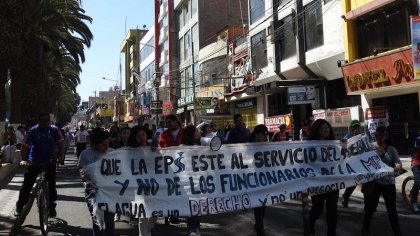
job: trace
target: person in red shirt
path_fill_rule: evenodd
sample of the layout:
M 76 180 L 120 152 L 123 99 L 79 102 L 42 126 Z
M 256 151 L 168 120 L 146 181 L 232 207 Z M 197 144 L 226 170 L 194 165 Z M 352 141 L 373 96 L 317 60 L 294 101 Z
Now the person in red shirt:
M 418 137 L 416 138 L 414 148 L 415 146 L 415 152 L 412 157 L 412 170 L 414 179 L 414 183 L 413 187 L 411 191 L 411 202 L 412 208 L 414 212 L 420 212 L 420 211 L 417 200 L 420 187 L 420 136 Z M 419 134 L 420 135 L 420 131 Z
M 159 140 L 159 147 L 164 148 L 174 146 L 179 146 L 181 142 L 183 135 L 184 131 L 182 127 L 181 128 L 181 124 L 176 116 L 171 114 L 171 115 L 166 116 L 165 121 L 167 130 L 166 130 L 162 133 L 161 134 Z

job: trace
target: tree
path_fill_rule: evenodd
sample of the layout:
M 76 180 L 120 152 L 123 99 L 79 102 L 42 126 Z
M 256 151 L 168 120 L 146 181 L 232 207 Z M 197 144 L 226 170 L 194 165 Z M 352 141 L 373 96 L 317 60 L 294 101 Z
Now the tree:
M 84 63 L 84 48 L 89 47 L 93 36 L 85 22 L 92 22 L 91 18 L 85 14 L 78 0 L 48 0 L 26 1 L 14 1 L 6 0 L 9 8 L 21 6 L 17 14 L 22 22 L 17 22 L 7 17 L 0 18 L 4 24 L 21 27 L 15 33 L 20 40 L 15 52 L 9 53 L 0 53 L 0 84 L 3 82 L 2 77 L 3 72 L 1 68 L 6 68 L 11 71 L 12 97 L 12 122 L 21 122 L 40 112 L 53 112 L 58 98 L 59 86 L 69 80 L 67 88 L 75 94 L 75 84 L 79 84 L 80 63 Z M 13 63 L 1 63 L 12 53 L 12 58 L 19 58 Z M 70 75 L 63 70 L 65 63 L 67 68 L 74 67 Z M 11 40 L 2 40 L 11 44 Z M 0 106 L 0 114 L 4 112 Z M 58 67 L 62 68 L 54 68 L 54 64 Z

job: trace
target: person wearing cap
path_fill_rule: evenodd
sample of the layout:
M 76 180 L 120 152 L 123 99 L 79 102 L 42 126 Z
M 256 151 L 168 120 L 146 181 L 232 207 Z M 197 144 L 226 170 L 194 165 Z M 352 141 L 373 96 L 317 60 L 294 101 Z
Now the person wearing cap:
M 394 170 L 394 174 L 390 175 L 387 175 L 375 180 L 369 185 L 365 185 L 361 188 L 364 195 L 364 218 L 362 232 L 362 236 L 367 236 L 371 235 L 370 224 L 378 205 L 380 196 L 383 197 L 394 236 L 402 236 L 396 205 L 396 195 L 395 174 L 400 174 L 402 165 L 397 150 L 391 144 L 390 138 L 386 127 L 380 126 L 376 129 L 375 136 L 376 142 L 374 145 L 376 149 L 377 156 L 380 158 L 382 162 Z
M 349 139 L 354 136 L 358 135 L 362 132 L 361 125 L 360 121 L 355 119 L 353 120 L 352 120 L 349 128 L 349 132 L 342 138 L 345 139 Z M 348 208 L 348 203 L 350 198 L 356 187 L 357 186 L 347 187 L 342 197 L 344 199 L 342 200 L 342 204 L 344 208 Z
M 265 206 L 262 206 L 254 208 L 254 220 L 255 218 L 254 231 L 256 232 L 256 236 L 265 236 L 264 223 L 263 218 L 264 220 L 265 210 Z M 261 124 L 260 124 L 256 126 L 255 127 L 249 138 L 249 142 L 253 143 L 262 142 L 268 142 L 268 133 L 269 135 L 268 129 L 265 125 Z
M 419 131 L 419 135 L 416 139 L 414 145 L 415 151 L 412 157 L 411 167 L 412 169 L 414 180 L 414 184 L 410 194 L 411 196 L 411 202 L 412 210 L 415 212 L 420 212 L 417 200 L 418 198 L 419 191 L 420 187 L 420 133 Z
M 57 156 L 55 153 L 55 149 L 58 144 L 59 150 L 58 158 L 60 162 L 64 159 L 65 142 L 59 128 L 51 124 L 50 121 L 49 114 L 41 114 L 38 118 L 38 125 L 33 126 L 30 130 L 22 143 L 21 154 L 22 160 L 20 164 L 22 166 L 26 166 L 27 168 L 24 175 L 24 180 L 20 191 L 18 200 L 16 204 L 15 216 L 20 216 L 23 207 L 27 202 L 29 198 L 31 190 L 35 182 L 37 175 L 46 169 L 46 180 L 48 181 L 49 189 L 49 199 L 50 217 L 56 217 L 56 206 L 55 202 L 57 198 L 56 183 L 56 168 Z
M 76 154 L 78 159 L 79 157 L 81 152 L 86 149 L 87 145 L 89 142 L 89 133 L 85 130 L 85 126 L 83 125 L 81 125 L 79 130 L 75 133 L 74 139 L 76 148 Z

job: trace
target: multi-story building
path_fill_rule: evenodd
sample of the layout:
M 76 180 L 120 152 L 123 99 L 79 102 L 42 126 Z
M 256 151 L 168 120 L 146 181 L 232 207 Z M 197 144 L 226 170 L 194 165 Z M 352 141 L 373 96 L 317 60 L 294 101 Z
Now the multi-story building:
M 157 117 L 151 117 L 158 115 L 151 113 L 151 101 L 157 101 L 158 99 L 156 95 L 156 84 L 160 82 L 156 76 L 156 69 L 155 54 L 155 46 L 154 27 L 151 27 L 145 35 L 140 42 L 140 77 L 139 83 L 137 87 L 138 101 L 139 106 L 140 104 L 140 110 L 142 115 L 147 118 L 156 118 Z
M 114 119 L 115 110 L 119 108 L 115 104 L 115 99 L 119 91 L 117 85 L 116 87 L 111 88 L 107 91 L 99 91 L 99 96 L 89 97 L 89 101 L 87 102 L 89 107 L 86 111 L 86 117 L 87 123 L 89 127 L 108 126 L 114 121 L 118 121 Z
M 342 2 L 343 11 L 342 20 L 344 27 L 344 39 L 346 63 L 343 63 L 342 67 L 347 94 L 360 96 L 369 128 L 373 129 L 376 127 L 375 118 L 382 116 L 389 119 L 384 123 L 389 125 L 390 136 L 399 153 L 407 154 L 412 146 L 420 128 L 420 81 L 414 80 L 411 42 L 410 37 L 410 15 L 419 15 L 419 2 L 415 0 L 396 1 L 390 0 L 355 0 Z
M 177 25 L 177 45 L 179 45 L 177 66 L 179 66 L 177 75 L 174 79 L 177 90 L 177 112 L 181 118 L 185 123 L 196 122 L 195 118 L 194 101 L 195 93 L 199 92 L 201 86 L 220 86 L 210 81 L 216 81 L 220 84 L 226 77 L 226 69 L 222 72 L 211 69 L 215 64 L 221 65 L 220 61 L 225 62 L 222 67 L 226 68 L 226 57 L 228 46 L 228 40 L 225 26 L 233 25 L 242 25 L 247 22 L 247 0 L 241 0 L 237 1 L 229 0 L 214 0 L 210 1 L 200 0 L 174 0 L 174 7 L 177 21 L 173 25 Z M 223 30 L 226 33 L 220 34 Z M 220 37 L 225 38 L 220 40 Z M 208 81 L 203 82 L 203 79 Z
M 250 63 L 246 67 L 246 71 L 252 75 L 250 85 L 243 93 L 235 96 L 246 100 L 234 106 L 237 112 L 247 109 L 249 124 L 264 123 L 267 118 L 280 115 L 292 115 L 295 138 L 303 123 L 311 117 L 313 110 L 354 106 L 360 104 L 360 100 L 352 98 L 346 95 L 344 87 L 341 82 L 342 75 L 341 71 L 337 66 L 337 61 L 344 61 L 343 33 L 341 24 L 337 24 L 341 19 L 341 8 L 340 1 L 302 0 L 283 1 L 279 0 L 249 0 L 249 36 L 248 45 L 250 56 Z M 235 99 L 230 99 L 235 103 Z
M 124 107 L 124 102 L 125 102 L 127 114 L 123 115 L 119 113 L 119 122 L 131 122 L 139 113 L 139 107 L 137 103 L 135 98 L 137 97 L 136 90 L 138 84 L 136 74 L 138 75 L 140 63 L 140 52 L 139 54 L 140 41 L 148 31 L 144 29 L 130 29 L 127 34 L 122 43 L 120 48 L 120 52 L 124 54 L 124 72 L 125 90 L 125 94 L 122 94 L 122 89 L 116 102 L 121 105 L 118 107 Z M 122 78 L 120 78 L 120 87 L 122 87 Z M 123 97 L 124 99 L 119 98 Z

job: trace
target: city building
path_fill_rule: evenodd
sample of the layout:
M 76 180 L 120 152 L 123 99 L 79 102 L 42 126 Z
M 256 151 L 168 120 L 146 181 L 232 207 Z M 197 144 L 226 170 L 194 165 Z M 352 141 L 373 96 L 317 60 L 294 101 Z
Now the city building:
M 201 87 L 208 87 L 204 90 L 217 90 L 221 85 L 226 84 L 227 74 L 227 60 L 228 42 L 232 36 L 232 30 L 227 26 L 241 26 L 241 29 L 247 22 L 247 0 L 214 0 L 210 1 L 200 0 L 175 0 L 174 5 L 175 13 L 176 17 L 172 18 L 178 20 L 172 24 L 177 27 L 176 43 L 179 53 L 177 59 L 178 73 L 173 72 L 174 83 L 169 87 L 176 86 L 176 97 L 177 112 L 181 119 L 186 123 L 197 123 L 197 113 L 199 116 L 203 113 L 197 112 L 194 106 L 194 100 Z M 216 70 L 215 66 L 220 66 L 220 71 Z
M 96 97 L 96 91 L 94 97 L 90 96 L 87 106 L 89 107 L 85 113 L 85 119 L 84 124 L 90 128 L 103 126 L 108 127 L 112 122 L 116 121 L 114 118 L 115 110 L 119 108 L 115 106 L 115 100 L 118 95 L 119 90 L 117 86 L 112 87 L 107 91 L 99 91 Z
M 145 35 L 140 41 L 139 45 L 140 49 L 140 74 L 139 83 L 137 89 L 138 99 L 138 103 L 140 106 L 140 110 L 141 114 L 147 119 L 145 121 L 156 120 L 158 115 L 151 111 L 151 105 L 152 101 L 158 101 L 156 90 L 158 83 L 160 83 L 159 79 L 156 75 L 155 49 L 154 42 L 155 44 L 154 32 L 155 34 L 154 26 L 152 26 Z
M 414 81 L 411 41 L 410 16 L 419 14 L 419 2 L 415 0 L 396 1 L 392 0 L 356 0 L 354 1 L 342 1 L 343 12 L 342 19 L 344 27 L 345 62 L 342 67 L 347 94 L 352 95 L 360 95 L 365 116 L 365 124 L 369 125 L 368 130 L 373 129 L 378 125 L 374 119 L 380 116 L 388 119 L 383 124 L 388 125 L 391 139 L 398 150 L 400 154 L 408 154 L 420 129 L 420 81 Z
M 139 106 L 136 97 L 137 97 L 136 90 L 138 82 L 137 82 L 139 70 L 140 62 L 140 41 L 148 31 L 145 29 L 129 29 L 121 45 L 120 50 L 121 53 L 124 54 L 124 67 L 125 95 L 121 89 L 115 101 L 121 109 L 119 109 L 120 113 L 118 119 L 119 122 L 132 122 L 139 113 Z M 122 71 L 120 71 L 120 82 L 120 88 L 122 88 Z M 127 112 L 123 117 L 122 115 L 124 112 L 122 107 L 126 106 L 126 109 L 123 109 Z
M 236 62 L 239 67 L 247 76 L 246 84 L 241 82 L 242 89 L 233 88 L 234 97 L 229 99 L 235 104 L 235 111 L 240 112 L 245 109 L 248 114 L 247 120 L 250 126 L 262 123 L 271 123 L 272 118 L 283 115 L 292 116 L 294 138 L 298 138 L 299 130 L 311 119 L 314 110 L 349 107 L 360 105 L 360 98 L 348 96 L 341 81 L 342 73 L 336 62 L 344 60 L 343 33 L 342 25 L 336 23 L 341 21 L 341 6 L 340 1 L 321 1 L 317 0 L 309 1 L 298 0 L 290 1 L 271 1 L 249 0 L 249 37 L 248 41 L 249 57 L 241 59 L 242 63 Z M 349 124 L 341 123 L 341 127 L 344 132 Z M 272 133 L 277 130 L 271 128 Z

